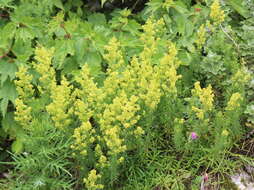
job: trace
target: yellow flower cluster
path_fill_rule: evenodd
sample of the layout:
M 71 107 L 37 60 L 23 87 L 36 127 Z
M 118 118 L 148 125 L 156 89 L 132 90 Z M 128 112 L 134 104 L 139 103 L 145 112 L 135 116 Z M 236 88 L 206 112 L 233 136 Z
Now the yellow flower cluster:
M 232 111 L 239 107 L 240 107 L 240 103 L 242 99 L 242 97 L 240 93 L 236 93 L 232 94 L 232 95 L 227 105 L 226 110 L 230 110 Z
M 206 35 L 205 37 L 206 33 L 205 26 L 203 23 L 198 30 L 197 34 L 198 40 L 197 38 L 196 43 L 199 49 L 201 49 L 205 43 L 206 39 Z
M 200 82 L 196 82 L 194 85 L 195 89 L 192 91 L 195 96 L 196 94 L 199 98 L 199 99 L 203 106 L 204 111 L 208 111 L 212 110 L 213 106 L 213 100 L 214 96 L 211 85 L 210 85 L 206 88 L 201 89 L 200 84 Z
M 153 73 L 152 74 L 153 70 L 151 65 L 146 65 L 144 64 L 141 71 L 143 73 L 143 77 L 142 75 L 140 75 L 140 79 L 137 84 L 140 88 L 140 92 L 139 96 L 140 98 L 145 104 L 148 107 L 152 110 L 154 110 L 159 102 L 161 95 L 162 95 L 160 87 L 160 82 L 158 77 L 158 73 Z
M 250 74 L 246 71 L 242 69 L 240 69 L 232 76 L 231 80 L 233 83 L 233 85 L 235 89 L 239 89 L 241 87 L 239 86 L 244 86 L 251 78 Z
M 124 139 L 121 139 L 122 130 L 123 131 L 124 131 L 131 127 L 135 126 L 138 121 L 140 117 L 140 116 L 137 115 L 138 110 L 140 109 L 138 103 L 137 105 L 138 97 L 134 96 L 131 96 L 128 100 L 128 98 L 124 91 L 122 91 L 120 95 L 113 100 L 112 104 L 107 105 L 107 106 L 101 118 L 99 123 L 100 123 L 103 134 L 103 137 L 107 145 L 109 150 L 109 154 L 114 155 L 116 155 L 120 153 L 125 151 L 127 148 L 124 144 L 123 146 Z
M 28 70 L 26 67 L 22 66 L 21 65 L 18 72 L 16 72 L 17 79 L 13 82 L 15 82 L 18 93 L 18 97 L 15 101 L 16 110 L 15 113 L 15 120 L 25 129 L 29 129 L 30 123 L 32 118 L 31 115 L 32 108 L 27 105 L 32 99 L 33 101 L 33 96 L 34 92 L 33 87 L 31 83 L 33 77 L 31 76 L 33 75 L 28 74 Z
M 93 78 L 90 74 L 90 71 L 88 65 L 84 65 L 82 68 L 81 72 L 81 76 L 80 76 L 75 80 L 80 84 L 81 88 L 82 89 L 76 89 L 75 94 L 76 96 L 82 100 L 85 100 L 89 106 L 88 107 L 92 110 L 96 110 L 101 109 L 101 103 L 102 105 L 104 101 L 103 101 L 106 95 L 101 89 L 97 87 L 96 83 L 94 83 Z
M 210 15 L 211 19 L 213 20 L 215 24 L 219 24 L 223 22 L 225 18 L 225 15 L 223 9 L 222 11 L 219 3 L 219 0 L 214 0 L 214 1 L 211 6 L 211 10 Z
M 227 130 L 223 130 L 222 132 L 222 136 L 226 137 L 227 135 L 228 137 L 229 133 Z
M 96 170 L 94 169 L 90 171 L 88 177 L 84 179 L 84 183 L 85 183 L 87 189 L 90 190 L 95 190 L 102 189 L 105 187 L 101 184 L 98 184 L 96 183 L 99 178 L 100 180 L 101 176 L 102 175 L 97 174 Z
M 36 70 L 41 76 L 39 79 L 40 83 L 41 83 L 40 87 L 42 88 L 38 89 L 42 92 L 46 92 L 45 91 L 49 93 L 51 90 L 51 88 L 54 89 L 56 84 L 55 75 L 55 71 L 51 65 L 51 61 L 53 56 L 54 50 L 53 48 L 49 49 L 47 49 L 43 47 L 37 47 L 35 50 L 35 58 L 38 62 L 39 64 L 34 63 L 33 65 Z
M 112 107 L 115 108 L 117 113 L 115 113 L 116 117 L 115 119 L 120 122 L 123 126 L 123 127 L 128 128 L 135 125 L 139 119 L 139 116 L 134 115 L 140 110 L 140 108 L 138 104 L 137 105 L 138 97 L 136 96 L 131 96 L 129 100 L 123 90 L 122 93 L 121 92 L 120 97 L 116 97 L 113 101 Z
M 159 77 L 161 78 L 162 82 L 161 81 L 162 85 L 161 86 L 163 90 L 167 93 L 176 93 L 176 84 L 177 80 L 181 78 L 181 75 L 177 75 L 177 73 L 176 69 L 179 67 L 180 63 L 176 58 L 177 53 L 177 49 L 174 43 L 169 43 L 169 50 L 167 54 L 160 60 L 160 64 L 159 65 L 156 69 L 158 69 Z
M 87 151 L 89 145 L 95 141 L 95 136 L 94 138 L 95 131 L 92 127 L 91 123 L 89 121 L 85 122 L 82 122 L 82 125 L 74 130 L 74 132 L 73 136 L 75 140 L 75 144 L 70 147 L 75 150 L 79 150 L 81 154 L 81 155 L 86 156 L 88 152 Z
M 120 41 L 119 43 L 115 37 L 113 37 L 109 42 L 109 44 L 105 46 L 105 50 L 106 49 L 108 53 L 103 56 L 106 61 L 107 59 L 108 65 L 109 63 L 109 68 L 112 70 L 117 70 L 122 64 L 123 66 L 124 61 L 123 56 L 121 50 L 121 46 Z
M 205 119 L 204 118 L 204 111 L 203 110 L 198 108 L 194 106 L 192 106 L 192 112 L 193 110 L 196 114 L 197 118 L 199 118 L 201 120 Z
M 97 162 L 96 167 L 100 168 L 104 168 L 104 167 L 108 166 L 107 163 L 107 158 L 104 154 L 103 156 L 103 153 L 101 149 L 101 147 L 98 143 L 95 148 L 95 153 L 98 159 L 98 164 Z
M 56 85 L 54 89 L 51 89 L 51 95 L 52 103 L 49 104 L 46 108 L 48 112 L 51 116 L 53 121 L 55 122 L 55 126 L 60 129 L 63 129 L 68 126 L 71 122 L 70 115 L 71 117 L 71 112 L 72 110 L 70 109 L 71 99 L 71 94 L 72 86 L 70 86 L 68 82 L 64 76 L 61 82 L 61 85 Z
M 210 84 L 207 88 L 203 88 L 203 90 L 200 86 L 200 82 L 196 82 L 194 85 L 194 89 L 192 91 L 193 96 L 198 98 L 201 104 L 201 106 L 196 106 L 192 105 L 191 110 L 192 108 L 193 113 L 194 111 L 198 119 L 203 120 L 204 120 L 205 116 L 205 114 L 207 111 L 211 111 L 213 108 L 213 100 L 214 96 L 211 85 Z
M 72 145 L 71 146 L 72 149 L 80 151 L 81 155 L 86 156 L 88 152 L 87 151 L 89 145 L 95 141 L 95 131 L 92 127 L 91 123 L 89 121 L 93 114 L 93 111 L 90 110 L 88 104 L 80 99 L 77 99 L 74 103 L 74 114 L 78 116 L 79 120 L 82 122 L 80 127 L 75 128 L 73 136 L 74 140 L 74 144 Z M 76 95 L 78 95 L 75 93 L 79 91 L 77 91 L 73 94 Z
M 157 42 L 160 38 L 156 36 L 159 34 L 164 30 L 165 30 L 164 26 L 165 26 L 164 20 L 162 18 L 157 21 L 155 21 L 151 18 L 149 18 L 146 23 L 146 24 L 142 26 L 144 33 L 143 32 L 140 39 L 144 44 L 144 50 L 140 55 L 141 60 L 143 61 L 147 61 L 149 62 L 152 56 L 153 55 L 155 54 L 157 50 L 156 45 Z
M 27 73 L 28 71 L 27 67 L 21 66 L 18 72 L 16 72 L 16 77 L 19 79 L 15 81 L 16 88 L 18 92 L 19 98 L 26 102 L 29 102 L 33 96 L 34 92 L 33 87 L 31 83 L 33 77 Z
M 16 111 L 15 110 L 15 115 L 14 119 L 25 129 L 29 129 L 30 123 L 32 118 L 31 114 L 32 108 L 24 104 L 23 100 L 19 98 L 18 97 L 15 101 Z

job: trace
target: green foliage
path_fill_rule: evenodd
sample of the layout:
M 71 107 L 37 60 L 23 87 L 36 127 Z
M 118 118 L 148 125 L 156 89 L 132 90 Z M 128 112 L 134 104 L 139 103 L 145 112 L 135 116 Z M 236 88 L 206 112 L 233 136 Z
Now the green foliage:
M 184 0 L 150 0 L 141 12 L 133 14 L 140 1 L 124 1 L 130 9 L 107 9 L 107 3 L 122 4 L 117 1 L 98 1 L 94 2 L 77 0 L 1 0 L 0 5 L 0 127 L 0 150 L 7 150 L 5 142 L 11 142 L 12 162 L 4 163 L 14 167 L 13 171 L 1 170 L 10 174 L 3 187 L 11 189 L 53 189 L 138 189 L 199 189 L 204 171 L 212 174 L 227 174 L 242 163 L 244 159 L 233 160 L 229 159 L 230 151 L 254 125 L 253 92 L 254 87 L 253 70 L 254 28 L 253 2 L 248 0 L 243 1 L 237 0 L 219 1 L 219 6 L 215 8 L 213 0 L 196 1 Z M 0 161 L 6 160 L 7 153 L 0 153 Z

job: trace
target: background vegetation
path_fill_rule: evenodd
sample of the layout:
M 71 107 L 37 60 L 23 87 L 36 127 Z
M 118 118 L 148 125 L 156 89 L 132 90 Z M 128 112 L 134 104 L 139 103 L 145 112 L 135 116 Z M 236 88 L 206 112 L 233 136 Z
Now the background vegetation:
M 154 190 L 169 189 L 178 190 L 208 188 L 235 189 L 229 182 L 228 176 L 237 169 L 253 164 L 254 90 L 253 65 L 254 61 L 254 2 L 250 0 L 178 0 L 122 1 L 40 0 L 0 0 L 0 7 L 0 173 L 0 189 L 44 190 L 81 189 L 95 190 L 99 189 Z

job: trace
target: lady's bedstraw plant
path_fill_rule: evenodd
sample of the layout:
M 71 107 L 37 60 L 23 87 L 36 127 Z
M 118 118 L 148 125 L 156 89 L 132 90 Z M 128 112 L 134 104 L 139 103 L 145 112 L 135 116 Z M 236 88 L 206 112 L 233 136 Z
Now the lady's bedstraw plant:
M 23 66 L 16 75 L 22 79 L 17 80 L 18 91 L 20 95 L 17 101 L 17 110 L 15 113 L 17 122 L 23 120 L 22 125 L 29 126 L 29 122 L 33 121 L 33 108 L 27 105 L 43 96 L 49 97 L 42 110 L 48 114 L 57 130 L 64 131 L 71 131 L 73 142 L 71 146 L 74 152 L 74 156 L 82 166 L 81 172 L 84 177 L 84 183 L 87 189 L 91 190 L 96 189 L 101 189 L 105 186 L 109 185 L 108 178 L 112 182 L 117 175 L 117 170 L 124 161 L 129 150 L 138 150 L 138 147 L 142 146 L 142 136 L 146 131 L 147 124 L 141 121 L 152 116 L 162 96 L 168 96 L 175 98 L 177 93 L 176 84 L 177 80 L 181 77 L 176 71 L 181 62 L 176 58 L 177 52 L 176 46 L 172 43 L 168 42 L 167 52 L 156 62 L 154 57 L 157 53 L 163 31 L 164 23 L 162 19 L 157 21 L 149 19 L 143 27 L 145 33 L 141 35 L 140 40 L 143 45 L 143 50 L 139 55 L 133 56 L 129 63 L 126 63 L 123 56 L 125 50 L 121 48 L 121 44 L 114 36 L 105 47 L 104 59 L 108 62 L 107 76 L 102 85 L 100 86 L 96 83 L 90 72 L 88 65 L 84 65 L 80 71 L 80 75 L 75 78 L 75 83 L 70 84 L 64 76 L 61 77 L 61 81 L 57 85 L 56 78 L 56 73 L 52 66 L 52 57 L 55 50 L 42 47 L 38 47 L 35 52 L 35 56 L 36 62 L 32 64 L 32 68 L 39 74 L 38 83 L 38 94 L 34 98 L 34 91 L 31 84 L 32 77 Z
M 179 77 L 175 72 L 180 63 L 175 58 L 177 51 L 174 45 L 170 44 L 168 53 L 163 57 L 158 65 L 153 65 L 152 58 L 157 48 L 157 40 L 159 40 L 154 31 L 154 29 L 162 24 L 161 20 L 155 22 L 150 18 L 144 27 L 145 35 L 141 35 L 141 41 L 144 42 L 144 48 L 140 55 L 133 57 L 130 63 L 126 66 L 122 54 L 119 42 L 113 37 L 108 44 L 105 48 L 107 53 L 103 56 L 108 62 L 107 78 L 105 80 L 103 86 L 99 88 L 94 82 L 90 75 L 88 66 L 84 66 L 82 70 L 81 77 L 77 80 L 81 87 L 74 92 L 77 100 L 77 109 L 79 118 L 83 114 L 81 121 L 83 123 L 80 127 L 75 129 L 74 135 L 75 141 L 73 148 L 80 151 L 83 156 L 87 156 L 95 153 L 96 162 L 93 167 L 97 168 L 98 173 L 103 177 L 110 173 L 114 176 L 114 172 L 119 164 L 123 163 L 125 155 L 129 149 L 133 149 L 133 143 L 135 138 L 139 139 L 146 130 L 138 124 L 140 119 L 145 118 L 155 110 L 162 94 L 175 93 L 176 91 L 175 83 Z M 149 36 L 148 42 L 145 41 L 146 36 Z M 87 184 L 88 190 L 93 188 Z M 88 119 L 93 118 L 93 123 Z M 87 177 L 84 181 L 90 181 Z M 151 48 L 148 48 L 147 42 Z M 95 152 L 93 149 L 95 143 Z M 149 109 L 149 112 L 144 111 Z M 84 105 L 81 107 L 78 105 Z

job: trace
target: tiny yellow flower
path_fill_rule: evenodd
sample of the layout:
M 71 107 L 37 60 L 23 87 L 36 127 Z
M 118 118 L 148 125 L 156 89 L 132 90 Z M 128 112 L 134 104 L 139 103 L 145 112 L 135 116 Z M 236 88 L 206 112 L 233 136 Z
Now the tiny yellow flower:
M 226 130 L 223 130 L 222 132 L 222 136 L 228 136 L 229 134 L 230 133 Z
M 213 20 L 215 24 L 219 24 L 223 22 L 225 18 L 225 15 L 223 9 L 222 11 L 219 3 L 219 0 L 214 0 L 214 1 L 211 6 L 211 10 L 210 15 L 211 19 Z
M 236 109 L 236 108 L 240 107 L 241 100 L 243 99 L 240 93 L 236 93 L 232 94 L 232 95 L 227 105 L 226 110 L 231 110 L 231 111 Z

